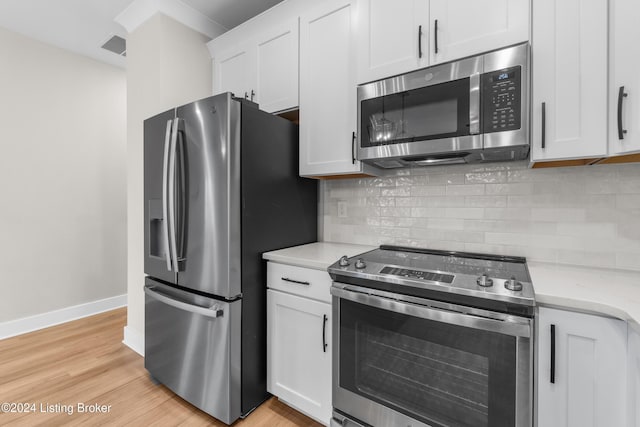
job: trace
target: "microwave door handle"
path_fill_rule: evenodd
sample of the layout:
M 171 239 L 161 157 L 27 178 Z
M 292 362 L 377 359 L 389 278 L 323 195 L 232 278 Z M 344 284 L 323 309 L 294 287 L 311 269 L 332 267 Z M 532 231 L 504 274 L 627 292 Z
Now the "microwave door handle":
M 170 248 L 169 243 L 169 225 L 168 202 L 168 181 L 170 142 L 171 135 L 173 124 L 173 119 L 167 121 L 164 145 L 162 177 L 162 195 L 163 225 L 162 229 L 163 235 L 163 242 L 165 258 L 168 271 L 172 271 L 172 265 Z
M 470 76 L 469 110 L 469 134 L 474 135 L 480 134 L 480 73 L 475 73 Z

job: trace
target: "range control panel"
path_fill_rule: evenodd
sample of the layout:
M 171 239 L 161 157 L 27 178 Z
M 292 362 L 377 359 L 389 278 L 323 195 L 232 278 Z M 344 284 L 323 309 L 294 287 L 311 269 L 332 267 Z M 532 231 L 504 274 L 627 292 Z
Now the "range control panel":
M 489 133 L 520 129 L 521 125 L 521 67 L 518 66 L 482 74 L 482 99 L 483 133 Z
M 422 270 L 409 269 L 387 266 L 386 266 L 379 272 L 382 274 L 391 275 L 409 278 L 414 279 L 426 280 L 430 281 L 447 283 L 451 284 L 455 276 L 451 275 Z

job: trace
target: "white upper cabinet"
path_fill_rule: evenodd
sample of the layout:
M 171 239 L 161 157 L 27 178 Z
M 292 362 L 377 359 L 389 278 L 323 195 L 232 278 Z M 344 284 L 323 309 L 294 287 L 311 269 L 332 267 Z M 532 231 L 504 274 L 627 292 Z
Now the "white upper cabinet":
M 357 80 L 360 84 L 400 74 L 431 65 L 489 51 L 528 40 L 530 27 L 529 0 L 398 0 L 393 2 L 384 0 L 361 0 L 358 7 L 358 63 Z
M 532 52 L 532 80 L 533 84 L 532 109 L 532 161 L 601 157 L 607 155 L 607 88 L 608 0 L 561 0 L 536 0 L 533 5 Z
M 236 45 L 227 50 L 223 50 L 218 54 L 215 55 L 214 64 L 214 94 L 225 92 L 231 92 L 237 97 L 242 97 L 249 98 L 252 88 L 255 87 L 255 48 L 253 43 L 247 42 Z
M 330 0 L 317 3 L 317 8 L 300 17 L 300 176 L 319 176 L 362 173 L 363 168 L 359 161 L 355 160 L 355 146 L 354 133 L 356 129 L 356 86 L 354 52 L 354 2 L 346 0 Z
M 265 28 L 256 36 L 247 34 L 245 39 L 237 44 L 232 37 L 227 48 L 226 43 L 214 43 L 213 51 L 214 63 L 214 94 L 230 91 L 238 97 L 243 97 L 258 103 L 261 109 L 268 112 L 275 112 L 294 108 L 298 106 L 298 18 L 287 20 L 281 24 Z
M 610 2 L 610 69 L 611 83 L 609 93 L 610 114 L 609 119 L 609 155 L 616 155 L 640 152 L 640 57 L 637 45 L 640 40 L 640 3 L 636 0 L 618 0 Z
M 529 40 L 529 0 L 430 0 L 430 30 L 431 47 L 430 52 L 431 64 L 441 63 Z
M 359 3 L 358 19 L 357 82 L 360 84 L 381 79 L 390 76 L 400 74 L 427 66 L 429 62 L 429 0 L 364 0 Z
M 627 426 L 627 323 L 620 320 L 547 308 L 540 308 L 538 322 L 538 418 L 537 425 L 541 427 L 608 426 Z
M 257 76 L 255 100 L 264 111 L 273 112 L 289 109 L 298 106 L 298 20 L 297 18 L 265 31 L 256 41 L 256 61 L 257 67 L 256 72 Z

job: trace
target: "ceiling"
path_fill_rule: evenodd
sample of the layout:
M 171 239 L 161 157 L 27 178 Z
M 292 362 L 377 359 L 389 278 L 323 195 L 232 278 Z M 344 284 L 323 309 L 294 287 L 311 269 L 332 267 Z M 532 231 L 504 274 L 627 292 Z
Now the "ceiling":
M 0 0 L 0 26 L 34 39 L 120 67 L 126 67 L 126 58 L 100 48 L 113 34 L 126 38 L 126 30 L 120 25 L 114 22 L 114 18 L 135 0 Z M 230 29 L 271 7 L 283 0 L 179 0 L 225 28 Z

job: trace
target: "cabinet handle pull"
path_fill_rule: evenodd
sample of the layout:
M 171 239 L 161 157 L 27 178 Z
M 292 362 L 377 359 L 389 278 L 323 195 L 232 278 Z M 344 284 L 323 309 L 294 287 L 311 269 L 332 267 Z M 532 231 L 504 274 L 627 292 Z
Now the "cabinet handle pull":
M 624 135 L 628 131 L 623 129 L 622 118 L 622 113 L 623 99 L 629 95 L 624 92 L 624 86 L 620 86 L 618 95 L 617 112 L 617 116 L 618 136 L 619 140 L 624 140 Z
M 323 330 L 322 334 L 323 348 L 323 352 L 326 352 L 326 349 L 328 345 L 326 342 L 326 325 L 328 318 L 326 314 L 324 314 L 323 317 Z
M 555 331 L 555 325 L 551 323 L 550 328 L 550 382 L 555 384 L 555 363 L 556 351 L 555 344 L 556 346 Z
M 418 42 L 419 58 L 422 58 L 422 25 L 419 25 L 418 38 Z
M 541 148 L 544 149 L 546 148 L 546 103 L 542 101 L 541 128 L 542 126 L 541 143 Z
M 355 164 L 356 160 L 355 153 L 355 144 L 356 136 L 355 132 L 352 132 L 352 153 L 352 164 Z
M 251 93 L 250 100 L 253 102 L 255 94 L 255 92 L 252 88 Z
M 310 282 L 304 281 L 300 281 L 284 277 L 281 277 L 281 280 L 292 283 L 297 284 L 308 286 L 310 285 Z
M 436 18 L 434 26 L 434 36 L 435 50 L 434 48 L 435 54 L 438 54 L 439 51 L 438 46 L 438 21 Z

